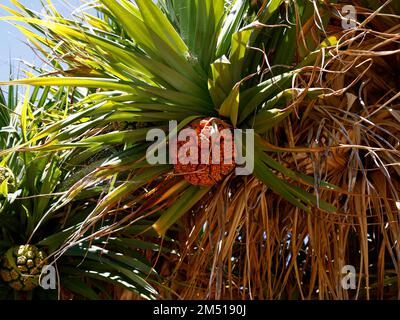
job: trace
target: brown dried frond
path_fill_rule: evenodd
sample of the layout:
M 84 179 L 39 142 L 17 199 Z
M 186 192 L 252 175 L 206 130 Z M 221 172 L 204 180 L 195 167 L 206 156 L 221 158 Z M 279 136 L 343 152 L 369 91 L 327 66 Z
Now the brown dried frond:
M 291 150 L 275 157 L 288 167 L 314 177 L 316 185 L 308 187 L 309 191 L 317 193 L 320 198 L 336 205 L 339 212 L 331 214 L 315 209 L 308 215 L 287 203 L 254 178 L 248 178 L 238 184 L 238 177 L 219 187 L 218 192 L 204 202 L 202 210 L 186 216 L 184 221 L 185 231 L 180 234 L 179 258 L 163 262 L 169 266 L 164 271 L 175 291 L 184 299 L 341 299 L 400 298 L 400 95 L 399 68 L 400 54 L 399 37 L 395 29 L 383 31 L 360 29 L 346 35 L 332 53 L 335 57 L 324 67 L 322 79 L 314 80 L 333 93 L 310 101 L 303 100 L 298 107 L 298 112 L 274 130 L 276 146 Z M 341 287 L 342 269 L 344 265 L 353 265 L 357 272 L 357 290 L 346 290 Z M 292 152 L 297 147 L 303 149 L 321 147 L 322 152 Z M 340 190 L 330 190 L 321 186 L 322 180 L 338 186 Z

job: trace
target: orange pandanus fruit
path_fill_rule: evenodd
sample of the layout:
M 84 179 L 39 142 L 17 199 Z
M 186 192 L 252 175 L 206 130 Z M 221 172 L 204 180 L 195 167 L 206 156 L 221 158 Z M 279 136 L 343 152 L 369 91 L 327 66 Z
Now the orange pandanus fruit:
M 183 129 L 192 129 L 194 134 L 195 139 L 191 139 L 177 142 L 177 162 L 175 166 L 175 173 L 183 175 L 186 181 L 193 185 L 206 186 L 212 186 L 223 180 L 236 166 L 235 159 L 236 155 L 235 153 L 234 140 L 232 126 L 217 118 L 210 118 L 196 119 Z M 197 154 L 188 150 L 196 150 Z M 219 144 L 214 142 L 219 140 Z M 203 160 L 208 158 L 208 162 Z

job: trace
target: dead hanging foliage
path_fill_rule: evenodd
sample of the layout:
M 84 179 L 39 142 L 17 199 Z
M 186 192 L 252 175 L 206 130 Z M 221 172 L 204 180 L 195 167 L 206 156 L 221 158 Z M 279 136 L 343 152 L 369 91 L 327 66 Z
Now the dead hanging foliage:
M 342 33 L 339 43 L 331 52 L 333 58 L 326 64 L 300 76 L 296 83 L 299 87 L 311 78 L 317 87 L 326 88 L 329 94 L 296 104 L 297 111 L 269 135 L 269 142 L 288 151 L 274 156 L 289 168 L 314 177 L 315 184 L 305 188 L 337 206 L 338 211 L 332 215 L 315 208 L 309 215 L 290 205 L 253 178 L 233 178 L 219 188 L 217 192 L 204 201 L 203 207 L 184 218 L 184 232 L 177 233 L 177 254 L 157 257 L 167 285 L 183 299 L 374 299 L 400 298 L 400 83 L 400 25 L 389 24 L 399 18 L 381 16 L 365 9 L 365 22 L 359 28 Z M 356 268 L 356 290 L 346 290 L 341 286 L 342 269 L 347 264 Z M 321 180 L 338 186 L 340 190 L 332 190 L 321 185 Z

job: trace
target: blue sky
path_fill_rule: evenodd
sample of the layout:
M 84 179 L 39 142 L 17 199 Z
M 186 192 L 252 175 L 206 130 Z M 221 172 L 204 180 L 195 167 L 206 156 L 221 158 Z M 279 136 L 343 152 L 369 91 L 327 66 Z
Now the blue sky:
M 17 59 L 21 59 L 38 66 L 42 66 L 42 62 L 35 55 L 26 43 L 24 36 L 19 32 L 20 31 L 8 22 L 0 21 L 0 81 L 9 79 L 9 63 L 11 62 L 14 68 L 14 78 L 18 77 L 17 76 L 19 63 Z M 72 12 L 73 8 L 82 3 L 78 0 L 54 0 L 52 1 L 63 15 L 68 15 Z M 42 5 L 40 0 L 19 0 L 19 2 L 25 5 L 29 8 L 40 12 Z M 0 0 L 0 4 L 13 8 L 15 7 L 10 0 Z M 8 12 L 0 8 L 0 16 L 5 16 L 9 15 Z M 23 73 L 19 77 L 23 77 Z

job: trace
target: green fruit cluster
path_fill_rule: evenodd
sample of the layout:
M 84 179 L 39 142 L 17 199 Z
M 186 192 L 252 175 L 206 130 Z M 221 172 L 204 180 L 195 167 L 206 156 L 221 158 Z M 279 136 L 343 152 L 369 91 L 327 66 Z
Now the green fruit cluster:
M 39 285 L 39 278 L 46 256 L 44 252 L 39 250 L 35 245 L 18 245 L 9 249 L 2 258 L 1 261 L 0 275 L 3 281 L 16 291 L 30 291 Z

